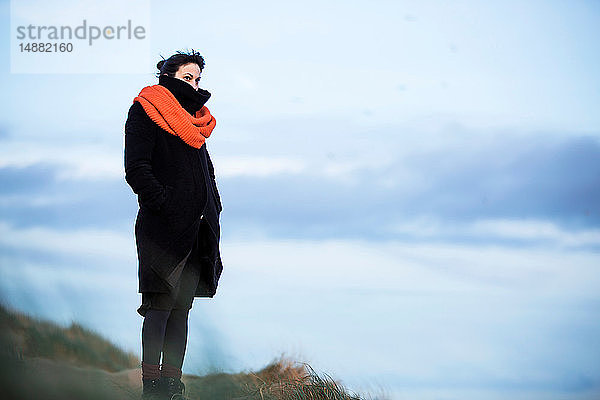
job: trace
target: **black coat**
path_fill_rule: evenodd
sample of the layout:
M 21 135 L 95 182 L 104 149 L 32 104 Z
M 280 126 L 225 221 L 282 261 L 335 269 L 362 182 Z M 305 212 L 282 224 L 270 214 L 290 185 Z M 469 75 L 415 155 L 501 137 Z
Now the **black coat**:
M 125 126 L 125 179 L 138 197 L 139 208 L 135 224 L 135 232 L 138 260 L 139 292 L 169 292 L 177 282 L 179 271 L 174 268 L 188 254 L 196 240 L 199 247 L 198 257 L 190 257 L 189 262 L 201 270 L 201 277 L 194 297 L 214 297 L 223 267 L 219 252 L 220 229 L 219 218 L 222 207 L 216 183 L 213 166 L 205 144 L 199 150 L 187 144 L 181 138 L 166 131 L 150 119 L 140 103 L 136 101 L 130 108 Z M 195 91 L 191 85 L 177 78 L 161 75 L 158 83 L 171 91 L 183 107 L 192 115 L 204 105 L 211 95 L 208 91 L 201 89 Z

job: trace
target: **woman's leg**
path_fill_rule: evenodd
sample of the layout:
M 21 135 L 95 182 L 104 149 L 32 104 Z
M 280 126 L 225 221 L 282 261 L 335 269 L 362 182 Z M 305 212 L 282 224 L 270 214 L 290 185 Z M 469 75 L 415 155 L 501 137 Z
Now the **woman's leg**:
M 163 352 L 163 361 L 162 372 L 163 376 L 181 378 L 181 371 L 187 343 L 188 325 L 188 321 L 189 309 L 173 309 L 169 317 L 165 334 L 165 340 L 162 348 Z
M 162 376 L 165 376 L 180 379 L 181 375 L 181 370 L 186 349 L 188 330 L 188 317 L 193 301 L 195 292 L 200 278 L 200 274 L 195 262 L 198 250 L 197 240 L 190 253 L 189 260 L 192 262 L 187 262 L 182 273 L 179 289 L 175 303 L 168 320 L 165 335 L 165 339 L 163 345 L 163 355 Z
M 163 345 L 167 323 L 170 314 L 169 310 L 148 309 L 145 315 L 142 330 L 142 379 L 156 379 L 160 377 L 159 367 L 161 352 Z

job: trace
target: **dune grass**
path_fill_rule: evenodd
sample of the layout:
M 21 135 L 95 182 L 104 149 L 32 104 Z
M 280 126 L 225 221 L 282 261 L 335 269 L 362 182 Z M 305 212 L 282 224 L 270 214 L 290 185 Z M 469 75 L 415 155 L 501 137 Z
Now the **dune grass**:
M 211 374 L 200 377 L 194 376 L 185 376 L 183 380 L 186 385 L 186 394 L 191 399 L 220 399 L 243 400 L 302 400 L 306 399 L 317 400 L 325 399 L 346 400 L 361 400 L 361 397 L 348 391 L 327 374 L 318 375 L 309 364 L 296 362 L 283 356 L 281 356 L 259 371 L 255 372 L 232 374 Z
M 346 400 L 361 400 L 358 395 L 350 393 L 337 382 L 327 374 L 318 375 L 309 364 L 304 363 L 300 366 L 294 368 L 292 360 L 280 359 L 279 361 L 271 364 L 257 374 L 250 374 L 257 379 L 253 383 L 246 386 L 248 394 L 240 399 L 290 400 L 319 400 L 323 399 Z
M 38 398 L 46 400 L 61 399 L 96 400 L 109 399 L 130 400 L 139 399 L 141 394 L 141 378 L 138 359 L 134 354 L 123 351 L 99 335 L 75 323 L 65 328 L 51 322 L 34 318 L 0 305 L 0 385 L 2 389 L 2 400 L 21 400 Z M 318 400 L 322 399 L 361 400 L 365 398 L 347 390 L 327 374 L 317 374 L 309 364 L 295 362 L 287 357 L 281 356 L 259 371 L 234 373 L 214 373 L 201 376 L 185 374 L 182 379 L 186 386 L 186 396 L 192 400 L 224 399 L 239 400 Z
M 110 372 L 114 372 L 130 368 L 135 368 L 139 363 L 137 355 L 123 351 L 98 334 L 76 323 L 72 323 L 69 327 L 64 328 L 54 323 L 29 316 L 0 304 L 0 340 L 4 354 L 19 359 L 37 357 L 66 362 L 74 366 L 99 368 Z

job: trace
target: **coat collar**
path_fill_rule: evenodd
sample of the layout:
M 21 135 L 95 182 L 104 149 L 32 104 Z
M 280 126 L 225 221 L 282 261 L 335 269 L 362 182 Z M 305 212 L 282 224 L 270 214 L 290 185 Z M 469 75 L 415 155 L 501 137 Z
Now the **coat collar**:
M 168 89 L 175 97 L 184 109 L 193 115 L 204 106 L 212 94 L 206 90 L 200 88 L 196 91 L 190 84 L 180 79 L 166 75 L 160 75 L 158 84 Z

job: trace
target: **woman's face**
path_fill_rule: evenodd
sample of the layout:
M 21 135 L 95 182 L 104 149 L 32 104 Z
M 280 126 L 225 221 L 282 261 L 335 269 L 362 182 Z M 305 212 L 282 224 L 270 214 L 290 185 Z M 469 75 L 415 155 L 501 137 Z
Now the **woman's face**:
M 198 90 L 198 83 L 199 85 L 201 71 L 199 66 L 195 63 L 189 63 L 179 67 L 178 71 L 175 73 L 175 77 L 184 81 L 190 84 L 194 89 L 194 90 Z

